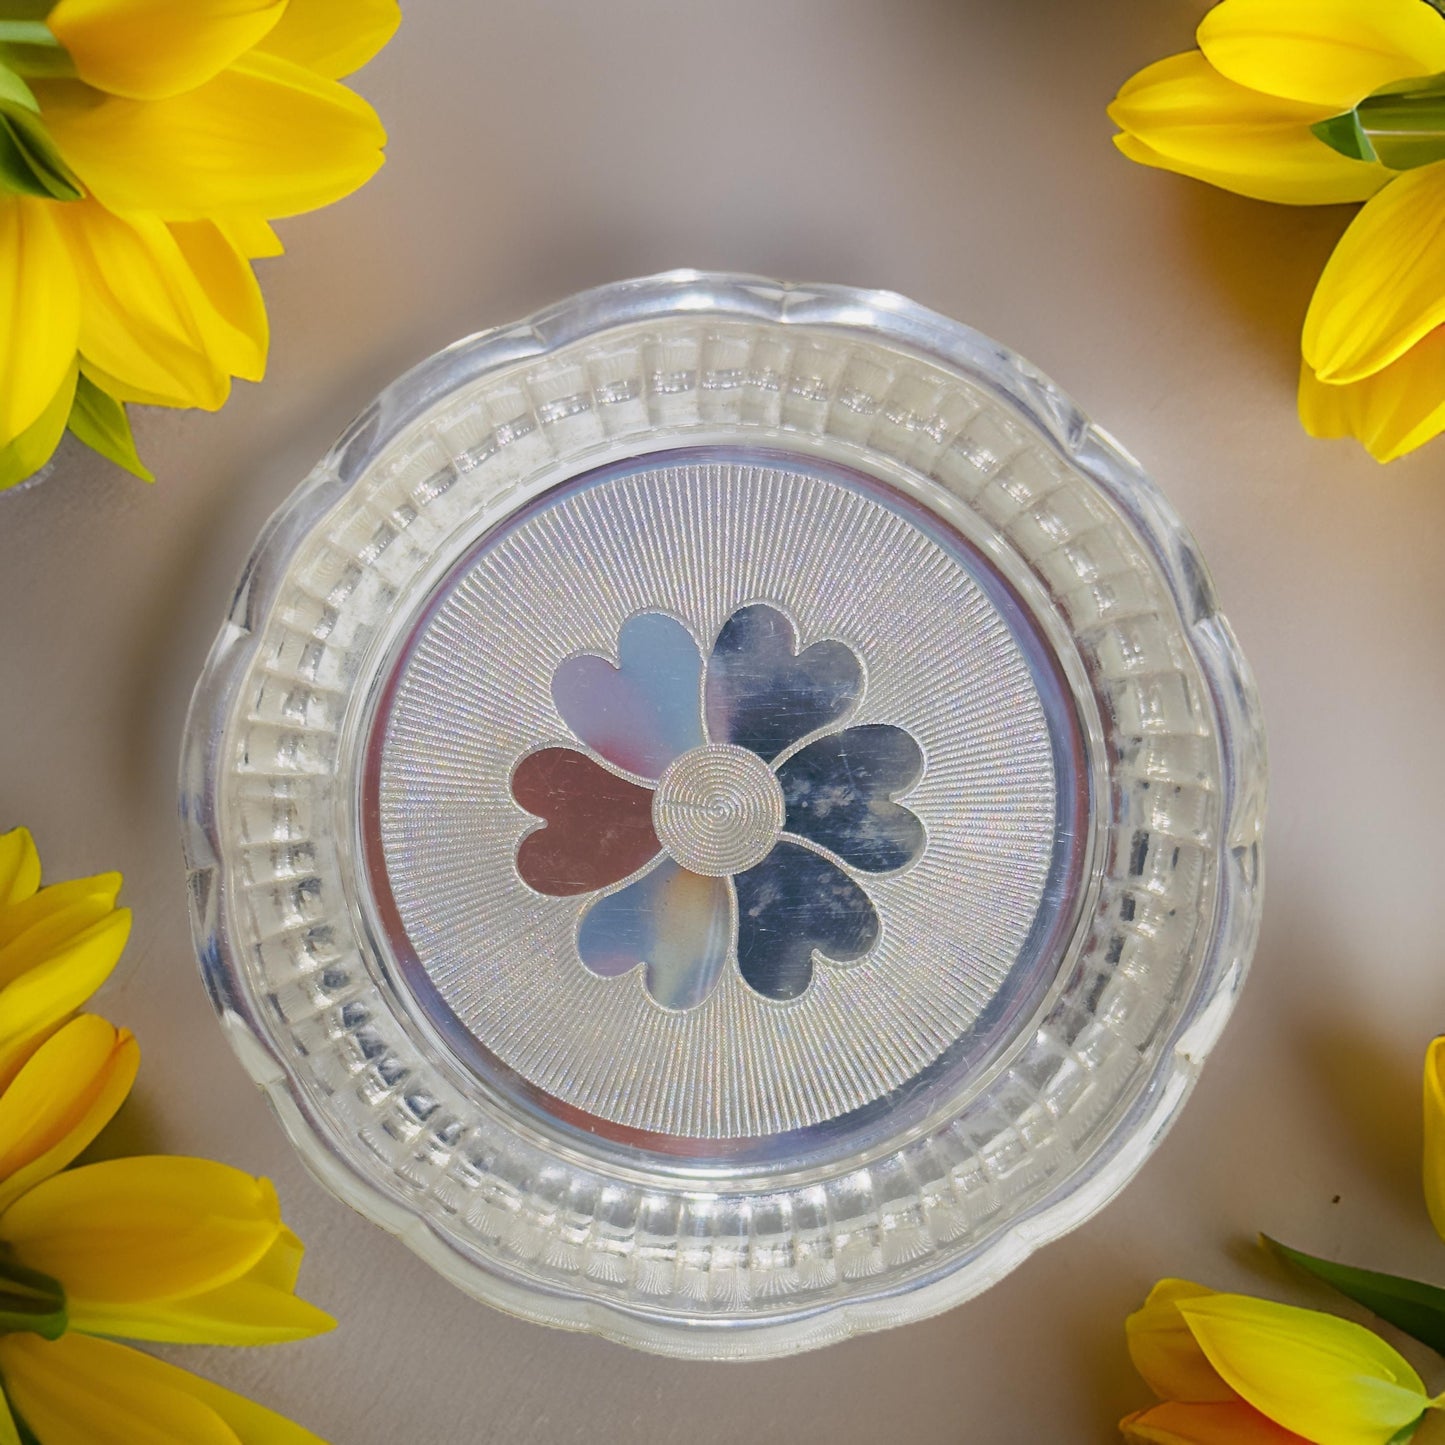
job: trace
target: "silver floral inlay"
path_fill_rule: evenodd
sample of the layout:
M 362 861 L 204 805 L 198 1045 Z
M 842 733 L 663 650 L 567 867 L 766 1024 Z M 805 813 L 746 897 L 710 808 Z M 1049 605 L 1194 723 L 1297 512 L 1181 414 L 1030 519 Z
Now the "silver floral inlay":
M 918 815 L 898 801 L 919 781 L 923 752 L 907 731 L 888 724 L 842 727 L 864 695 L 864 669 L 854 649 L 838 640 L 820 640 L 799 651 L 795 626 L 779 608 L 761 603 L 737 609 L 723 625 L 706 660 L 685 625 L 660 611 L 633 616 L 620 628 L 616 665 L 593 653 L 566 660 L 552 677 L 553 702 L 587 751 L 551 746 L 525 756 L 512 775 L 513 798 L 543 822 L 520 839 L 516 862 L 522 881 L 542 894 L 598 893 L 579 919 L 576 948 L 583 964 L 598 976 L 615 977 L 641 967 L 651 998 L 669 1009 L 693 1008 L 709 997 L 731 959 L 752 991 L 776 1001 L 798 998 L 811 982 L 815 956 L 831 963 L 852 963 L 872 950 L 882 930 L 875 905 L 853 874 L 898 871 L 921 856 L 926 835 Z

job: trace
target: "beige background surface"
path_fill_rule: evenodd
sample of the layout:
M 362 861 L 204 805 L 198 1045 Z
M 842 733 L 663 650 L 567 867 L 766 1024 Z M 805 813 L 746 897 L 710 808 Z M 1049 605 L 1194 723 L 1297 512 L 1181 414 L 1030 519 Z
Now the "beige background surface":
M 1198 0 L 742 0 L 707 5 L 670 0 L 409 0 L 404 31 L 359 81 L 391 127 L 390 163 L 369 190 L 326 213 L 282 225 L 290 255 L 261 265 L 275 332 L 270 376 L 216 416 L 145 412 L 136 431 L 160 483 L 148 489 L 76 448 L 41 485 L 0 500 L 0 821 L 29 823 L 53 879 L 119 866 L 138 926 L 104 1010 L 139 1033 L 146 1062 L 111 1146 L 208 1153 L 273 1177 L 310 1252 L 302 1284 L 343 1321 L 332 1337 L 264 1352 L 190 1351 L 189 1363 L 302 1419 L 337 1444 L 587 1441 L 1107 1441 L 1116 1417 L 1146 1398 L 1123 1350 L 1122 1318 L 1160 1273 L 1306 1296 L 1262 1265 L 1246 1241 L 1261 1227 L 1313 1250 L 1445 1280 L 1445 1257 L 1417 1198 L 1418 1058 L 1445 1018 L 1445 882 L 1439 821 L 1445 790 L 1445 442 L 1383 473 L 1352 445 L 1309 442 L 1292 414 L 1297 333 L 1312 283 L 1349 212 L 1272 209 L 1128 165 L 1112 151 L 1103 106 L 1132 69 L 1188 44 Z M 680 264 L 891 287 L 1006 340 L 1051 374 L 1145 462 L 1195 529 L 1263 689 L 1274 761 L 1268 909 L 1255 971 L 1227 1036 L 1167 1144 L 1114 1206 L 975 1302 L 930 1322 L 785 1362 L 738 1367 L 673 1364 L 511 1320 L 469 1300 L 310 1182 L 221 1038 L 192 960 L 174 816 L 174 766 L 187 697 L 261 523 L 378 387 L 436 347 L 582 287 Z

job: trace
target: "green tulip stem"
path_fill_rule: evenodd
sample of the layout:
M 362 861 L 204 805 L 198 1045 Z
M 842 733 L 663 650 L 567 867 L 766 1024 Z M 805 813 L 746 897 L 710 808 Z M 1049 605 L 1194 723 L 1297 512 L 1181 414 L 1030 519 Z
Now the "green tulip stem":
M 1312 128 L 1314 135 L 1342 155 L 1366 162 L 1378 162 L 1392 170 L 1403 171 L 1445 160 L 1445 76 L 1438 75 L 1390 84 L 1373 93 L 1352 110 L 1316 123 Z
M 59 42 L 43 20 L 6 20 L 0 19 L 0 44 L 10 44 L 59 48 Z

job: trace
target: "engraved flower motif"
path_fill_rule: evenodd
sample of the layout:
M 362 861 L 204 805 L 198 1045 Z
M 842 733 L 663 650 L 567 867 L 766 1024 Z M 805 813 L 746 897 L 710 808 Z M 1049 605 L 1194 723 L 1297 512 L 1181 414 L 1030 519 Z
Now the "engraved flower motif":
M 882 723 L 842 727 L 864 695 L 863 669 L 856 652 L 839 640 L 818 641 L 799 652 L 794 625 L 777 607 L 755 603 L 732 613 L 705 658 L 686 626 L 660 611 L 634 615 L 620 629 L 616 662 L 589 653 L 563 661 L 551 681 L 556 710 L 583 747 L 550 746 L 523 756 L 512 773 L 512 798 L 542 822 L 520 838 L 515 863 L 524 883 L 552 897 L 595 894 L 580 917 L 576 945 L 583 964 L 597 976 L 616 977 L 642 966 L 648 993 L 665 1008 L 690 1009 L 708 998 L 731 959 L 748 987 L 771 1000 L 798 998 L 810 984 L 815 958 L 843 964 L 867 955 L 880 937 L 879 915 L 857 876 L 897 871 L 921 855 L 926 837 L 919 817 L 898 801 L 922 776 L 923 752 L 904 729 Z

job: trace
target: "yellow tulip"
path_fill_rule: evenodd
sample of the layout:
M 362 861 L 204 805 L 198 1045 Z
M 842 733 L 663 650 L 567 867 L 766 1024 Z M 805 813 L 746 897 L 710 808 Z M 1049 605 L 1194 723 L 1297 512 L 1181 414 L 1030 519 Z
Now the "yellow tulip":
M 1334 1316 L 1239 1295 L 1220 1294 L 1188 1281 L 1167 1278 L 1156 1285 L 1142 1308 L 1128 1319 L 1126 1332 L 1133 1363 L 1163 1403 L 1120 1421 L 1125 1440 L 1143 1445 L 1386 1445 L 1441 1403 L 1430 1399 L 1414 1369 L 1392 1348 L 1367 1329 Z
M 1423 1170 L 1424 1190 L 1429 1214 L 1437 1233 L 1445 1240 L 1445 1036 L 1435 1039 L 1428 1048 L 1425 1061 L 1423 1083 L 1424 1105 L 1424 1143 Z
M 1421 1419 L 1432 1403 L 1418 1375 L 1398 1352 L 1366 1328 L 1331 1315 L 1239 1295 L 1222 1294 L 1180 1302 L 1179 1310 L 1209 1361 L 1232 1388 L 1262 1414 L 1318 1445 L 1385 1445 Z
M 1301 412 L 1307 431 L 1318 436 L 1356 435 L 1380 462 L 1403 455 L 1445 429 L 1445 280 L 1445 161 L 1403 173 L 1361 211 L 1345 233 L 1322 274 L 1304 323 Z
M 1366 201 L 1323 273 L 1305 321 L 1299 402 L 1303 425 L 1315 437 L 1355 436 L 1382 463 L 1411 452 L 1445 427 L 1445 159 L 1423 164 L 1413 157 L 1395 171 L 1378 159 L 1353 159 L 1322 139 L 1315 128 L 1400 85 L 1445 73 L 1445 16 L 1420 0 L 1222 0 L 1203 19 L 1196 34 L 1200 50 L 1160 61 L 1125 83 L 1109 112 L 1122 131 L 1115 142 L 1127 157 L 1260 199 L 1299 205 Z
M 135 1077 L 139 1053 L 130 1034 L 93 1015 L 68 1016 L 116 962 L 130 919 L 112 906 L 121 879 L 113 874 L 40 888 L 40 862 L 29 832 L 21 829 L 0 836 L 0 1021 L 28 1020 L 29 1031 L 4 1034 L 11 1075 L 0 1090 L 0 1281 L 4 1322 L 0 1337 L 0 1445 L 36 1438 L 51 1445 L 318 1445 L 316 1436 L 244 1399 L 100 1336 L 171 1343 L 259 1344 L 300 1339 L 334 1327 L 330 1316 L 294 1295 L 303 1245 L 283 1223 L 273 1186 L 226 1165 L 191 1158 L 126 1158 L 67 1168 L 119 1109 Z
M 1126 1336 L 1133 1364 L 1162 1403 L 1124 1418 L 1120 1426 L 1124 1439 L 1134 1445 L 1300 1445 L 1301 1438 L 1261 1414 L 1224 1381 L 1201 1348 L 1179 1307 L 1186 1301 L 1212 1298 L 1216 1292 L 1186 1280 L 1166 1279 L 1155 1285 L 1143 1306 L 1126 1320 Z
M 64 1171 L 32 1187 L 0 1214 L 0 1240 L 18 1263 L 56 1279 L 64 1288 L 71 1327 L 132 1338 L 201 1343 L 267 1343 L 301 1338 L 332 1328 L 331 1318 L 292 1294 L 303 1249 L 284 1224 L 270 1183 L 208 1160 L 159 1156 L 120 1159 Z
M 121 403 L 217 408 L 226 400 L 232 379 L 258 380 L 264 372 L 268 340 L 265 311 L 250 262 L 282 249 L 267 222 L 331 203 L 360 187 L 382 163 L 385 133 L 370 105 L 338 82 L 384 46 L 401 18 L 396 0 L 55 0 L 44 21 L 63 63 L 46 62 L 12 84 L 34 99 L 40 125 L 82 199 L 14 193 L 0 174 L 0 488 L 19 480 L 46 460 L 66 426 L 141 476 Z M 95 424 L 96 405 L 107 406 L 106 425 Z
M 1267 95 L 1235 83 L 1217 71 L 1199 51 L 1192 51 L 1157 62 L 1128 80 L 1107 112 L 1121 130 L 1114 143 L 1126 156 L 1145 165 L 1171 170 L 1255 199 L 1301 205 L 1361 201 L 1375 194 L 1392 178 L 1385 166 L 1345 157 L 1315 136 L 1310 127 L 1336 113 L 1331 107 Z
M 27 1058 L 106 980 L 118 961 L 130 931 L 131 911 L 114 907 L 122 878 L 115 872 L 39 888 L 40 863 L 31 834 L 22 827 L 0 836 L 0 1087 L 8 1085 Z

